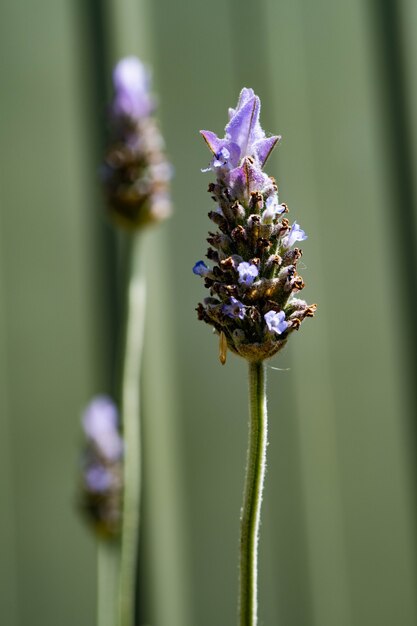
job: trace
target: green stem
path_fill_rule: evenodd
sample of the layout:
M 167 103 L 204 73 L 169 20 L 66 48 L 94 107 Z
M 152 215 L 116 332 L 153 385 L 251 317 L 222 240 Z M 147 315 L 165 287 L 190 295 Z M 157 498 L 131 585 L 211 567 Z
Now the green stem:
M 264 363 L 249 363 L 249 406 L 250 412 L 249 441 L 243 503 L 241 517 L 240 556 L 240 575 L 239 614 L 240 626 L 257 626 L 257 585 L 258 563 L 258 541 L 261 505 L 266 463 L 267 431 L 266 386 L 266 376 Z
M 110 540 L 106 538 L 98 540 L 98 595 L 97 620 L 99 626 L 115 626 L 117 615 L 117 589 L 120 560 L 120 555 L 119 542 Z
M 141 483 L 140 408 L 140 374 L 144 332 L 145 302 L 146 291 L 144 277 L 140 261 L 140 240 L 138 235 L 133 235 L 129 252 L 128 280 L 126 291 L 125 334 L 123 350 L 122 367 L 121 395 L 120 399 L 123 433 L 125 443 L 123 507 L 118 605 L 118 626 L 133 626 L 135 610 L 136 569 L 138 546 L 139 514 Z

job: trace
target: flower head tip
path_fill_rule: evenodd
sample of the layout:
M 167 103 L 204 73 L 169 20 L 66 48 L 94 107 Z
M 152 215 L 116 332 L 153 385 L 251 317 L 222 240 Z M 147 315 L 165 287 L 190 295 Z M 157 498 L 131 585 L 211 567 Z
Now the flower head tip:
M 150 95 L 150 75 L 148 70 L 138 58 L 133 56 L 129 56 L 120 60 L 115 67 L 113 73 L 114 97 L 112 108 L 113 115 L 118 116 L 125 116 L 132 119 L 139 119 L 150 114 L 153 108 L 153 101 Z

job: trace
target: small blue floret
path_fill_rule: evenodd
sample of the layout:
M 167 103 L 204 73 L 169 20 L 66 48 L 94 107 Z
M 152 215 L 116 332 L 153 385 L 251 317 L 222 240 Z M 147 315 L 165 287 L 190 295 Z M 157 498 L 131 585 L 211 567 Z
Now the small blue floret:
M 257 277 L 259 272 L 257 266 L 253 264 L 247 262 L 243 262 L 238 265 L 237 270 L 239 274 L 239 282 L 247 286 L 251 285 Z
M 280 204 L 279 205 L 277 193 L 268 197 L 266 201 L 266 208 L 263 213 L 261 220 L 263 224 L 269 224 L 273 221 L 276 216 L 280 215 L 285 212 L 285 206 Z
M 213 159 L 212 164 L 214 168 L 221 167 L 227 164 L 228 161 L 230 157 L 230 153 L 228 149 L 224 147 L 215 155 L 217 156 Z
M 231 296 L 229 304 L 224 304 L 222 308 L 222 312 L 227 316 L 234 319 L 238 318 L 242 320 L 245 314 L 245 308 L 243 304 L 239 301 Z
M 306 233 L 300 227 L 297 222 L 294 222 L 291 227 L 290 232 L 283 238 L 282 242 L 285 248 L 291 248 L 295 242 L 300 241 L 307 239 Z
M 283 333 L 288 328 L 288 323 L 285 319 L 285 315 L 284 311 L 276 312 L 272 310 L 267 313 L 264 316 L 265 321 L 270 332 L 273 332 L 279 335 Z
M 203 277 L 205 277 L 209 271 L 209 269 L 204 262 L 205 261 L 200 260 L 194 265 L 193 270 L 192 270 L 194 274 Z

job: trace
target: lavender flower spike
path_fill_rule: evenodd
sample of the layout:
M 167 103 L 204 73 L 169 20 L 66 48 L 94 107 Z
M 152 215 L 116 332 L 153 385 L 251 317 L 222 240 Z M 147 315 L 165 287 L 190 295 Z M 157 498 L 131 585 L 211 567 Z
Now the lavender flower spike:
M 278 140 L 278 136 L 267 137 L 260 124 L 260 100 L 252 89 L 244 88 L 241 92 L 236 108 L 230 109 L 224 137 L 220 139 L 213 131 L 200 131 L 212 154 L 211 167 L 215 179 L 209 186 L 209 192 L 218 207 L 208 215 L 218 229 L 207 238 L 210 246 L 207 256 L 214 264 L 208 274 L 204 262 L 197 263 L 193 271 L 205 276 L 204 284 L 211 294 L 197 308 L 199 318 L 214 328 L 230 350 L 256 364 L 276 354 L 285 344 L 290 334 L 299 328 L 304 318 L 313 316 L 316 307 L 296 298 L 296 294 L 305 286 L 297 271 L 297 264 L 302 252 L 293 246 L 296 242 L 306 240 L 306 235 L 296 222 L 291 226 L 286 218 L 287 206 L 279 203 L 276 181 L 263 170 L 266 160 Z
M 111 399 L 106 396 L 96 396 L 86 408 L 82 417 L 82 424 L 86 438 L 86 442 L 82 459 L 83 479 L 83 489 L 82 508 L 89 517 L 98 533 L 110 537 L 119 536 L 121 520 L 123 476 L 123 442 L 118 430 L 118 411 Z
M 299 328 L 303 320 L 314 315 L 316 306 L 307 304 L 295 296 L 305 285 L 297 270 L 297 264 L 301 256 L 301 250 L 292 247 L 294 243 L 305 239 L 305 234 L 295 221 L 292 227 L 284 215 L 287 211 L 286 205 L 278 203 L 278 192 L 275 180 L 262 170 L 279 136 L 267 138 L 260 124 L 260 101 L 252 89 L 244 88 L 241 92 L 236 108 L 229 109 L 229 119 L 223 139 L 210 131 L 201 132 L 213 156 L 210 167 L 215 179 L 207 189 L 219 209 L 210 212 L 209 217 L 219 230 L 209 233 L 207 258 L 213 263 L 212 269 L 205 276 L 204 285 L 210 293 L 197 308 L 198 318 L 212 327 L 219 336 L 219 360 L 223 366 L 226 362 L 227 349 L 249 361 L 249 404 L 250 422 L 246 477 L 241 515 L 239 585 L 239 625 L 244 626 L 257 626 L 257 599 L 258 541 L 267 444 L 267 414 L 265 364 L 264 360 L 273 356 L 284 347 L 291 333 Z
M 165 219 L 171 212 L 169 185 L 172 174 L 172 169 L 165 156 L 163 140 L 154 116 L 154 100 L 150 91 L 150 73 L 138 58 L 130 56 L 123 59 L 116 65 L 113 74 L 114 95 L 110 108 L 111 137 L 106 155 L 101 169 L 103 185 L 107 198 L 109 211 L 112 218 L 119 225 L 130 230 Z
M 272 196 L 268 197 L 265 204 L 266 208 L 262 215 L 261 222 L 264 224 L 271 224 L 277 216 L 283 214 L 286 210 L 285 205 L 278 204 L 278 194 L 273 194 Z

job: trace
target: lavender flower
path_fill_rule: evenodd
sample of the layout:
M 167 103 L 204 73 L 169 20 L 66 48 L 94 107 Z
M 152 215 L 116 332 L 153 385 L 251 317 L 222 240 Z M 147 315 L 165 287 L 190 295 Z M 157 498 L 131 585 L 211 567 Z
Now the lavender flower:
M 129 229 L 135 229 L 149 223 L 156 222 L 166 218 L 171 212 L 169 185 L 172 174 L 172 169 L 164 154 L 164 143 L 153 115 L 154 109 L 154 102 L 150 92 L 150 76 L 148 70 L 137 57 L 127 57 L 118 62 L 113 73 L 114 96 L 110 109 L 110 116 L 112 135 L 102 169 L 102 178 L 111 216 L 120 225 Z
M 233 319 L 243 319 L 245 314 L 245 309 L 244 305 L 233 297 L 231 297 L 229 303 L 223 304 L 222 309 L 223 314 Z
M 270 311 L 264 315 L 264 319 L 268 328 L 270 332 L 273 332 L 279 335 L 285 332 L 288 326 L 288 324 L 285 319 L 285 311 L 274 312 L 276 311 Z
M 268 197 L 265 203 L 266 207 L 262 214 L 261 221 L 262 224 L 269 224 L 273 223 L 274 219 L 278 216 L 282 214 L 287 210 L 285 205 L 278 203 L 278 195 L 279 194 L 275 193 Z
M 209 190 L 217 208 L 208 215 L 219 229 L 207 238 L 210 245 L 207 256 L 213 263 L 213 269 L 209 271 L 206 265 L 195 264 L 194 272 L 204 276 L 210 296 L 197 306 L 198 317 L 213 327 L 230 350 L 251 361 L 258 362 L 275 354 L 284 346 L 291 332 L 297 329 L 305 318 L 314 315 L 316 305 L 308 305 L 294 296 L 305 286 L 297 271 L 297 263 L 302 254 L 301 250 L 293 247 L 296 242 L 306 240 L 306 235 L 295 221 L 292 227 L 284 215 L 288 210 L 286 204 L 279 204 L 276 181 L 263 171 L 266 160 L 279 140 L 278 136 L 267 137 L 260 124 L 260 100 L 251 89 L 244 88 L 241 92 L 236 109 L 229 109 L 229 119 L 223 139 L 207 129 L 201 132 L 212 154 L 209 170 L 215 174 L 215 182 L 210 183 Z
M 203 262 L 205 261 L 200 260 L 194 265 L 193 269 L 193 273 L 196 275 L 202 276 L 202 277 L 206 276 L 209 271 L 209 269 L 205 263 Z
M 98 532 L 107 536 L 117 536 L 120 530 L 121 512 L 122 484 L 123 442 L 118 429 L 118 412 L 116 407 L 107 396 L 98 396 L 92 400 L 85 410 L 82 417 L 82 423 L 85 435 L 87 439 L 83 456 L 83 495 L 82 508 L 88 515 Z
M 297 222 L 294 222 L 289 232 L 282 240 L 282 246 L 285 248 L 290 248 L 298 241 L 302 241 L 308 238 L 305 233 L 298 224 Z
M 239 283 L 244 284 L 242 285 L 250 286 L 254 281 L 258 275 L 258 269 L 256 265 L 245 262 L 241 262 L 238 266 L 237 270 L 239 274 Z

